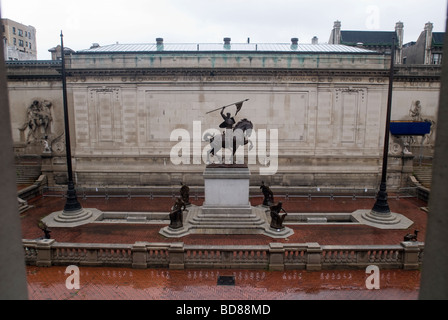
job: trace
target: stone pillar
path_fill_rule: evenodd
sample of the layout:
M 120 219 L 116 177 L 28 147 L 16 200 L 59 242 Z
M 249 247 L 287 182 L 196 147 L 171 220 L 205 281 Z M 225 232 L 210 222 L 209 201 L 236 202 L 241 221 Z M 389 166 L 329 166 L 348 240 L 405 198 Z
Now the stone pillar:
M 397 37 L 397 42 L 395 58 L 395 64 L 402 64 L 402 51 L 403 43 L 404 31 L 404 27 L 403 22 L 397 22 L 395 26 L 395 30 Z
M 176 269 L 180 270 L 184 269 L 184 246 L 182 242 L 178 243 L 172 243 L 169 248 L 168 250 L 169 254 L 169 269 Z
M 98 250 L 96 249 L 87 249 L 86 256 L 87 260 L 83 262 L 84 265 L 93 266 L 98 266 L 102 263 L 98 261 Z
M 339 21 L 335 21 L 331 36 L 330 37 L 329 43 L 332 44 L 340 44 L 341 40 L 341 22 Z
M 37 255 L 36 266 L 43 267 L 49 267 L 52 265 L 51 256 L 51 245 L 56 241 L 53 239 L 44 239 L 38 241 L 36 247 L 37 251 Z
M 425 24 L 424 33 L 425 31 L 425 43 L 424 60 L 424 64 L 431 64 L 431 54 L 432 40 L 432 36 L 433 24 L 430 22 L 429 22 Z M 441 123 L 439 118 L 437 122 Z
M 269 246 L 269 270 L 274 271 L 283 271 L 284 269 L 284 259 L 285 251 L 282 243 L 270 243 Z
M 147 267 L 147 253 L 146 242 L 137 242 L 133 245 L 132 250 L 132 257 L 133 261 L 132 264 L 132 268 L 139 269 L 146 269 Z
M 312 271 L 315 270 L 321 270 L 322 268 L 321 258 L 322 250 L 321 246 L 317 243 L 307 243 L 307 259 L 306 270 Z
M 419 242 L 401 242 L 401 244 L 404 248 L 403 267 L 404 270 L 417 270 L 419 267 L 419 252 L 420 254 Z

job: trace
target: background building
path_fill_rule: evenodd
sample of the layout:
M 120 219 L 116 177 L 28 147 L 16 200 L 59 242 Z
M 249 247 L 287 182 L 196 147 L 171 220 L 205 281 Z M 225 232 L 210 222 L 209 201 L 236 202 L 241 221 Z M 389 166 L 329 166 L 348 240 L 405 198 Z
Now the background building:
M 178 129 L 190 133 L 190 150 L 207 148 L 205 141 L 193 144 L 194 136 L 201 138 L 205 130 L 217 128 L 222 120 L 219 113 L 205 113 L 233 102 L 249 99 L 238 114 L 237 119 L 247 118 L 254 123 L 254 138 L 264 129 L 269 140 L 271 129 L 278 129 L 278 169 L 273 175 L 265 176 L 258 174 L 261 168 L 272 165 L 267 158 L 258 157 L 256 163 L 251 166 L 251 185 L 258 186 L 262 180 L 270 185 L 288 188 L 324 186 L 347 188 L 376 188 L 379 184 L 384 137 L 390 55 L 358 47 L 335 44 L 300 44 L 295 37 L 288 43 L 233 43 L 227 37 L 223 43 L 187 44 L 164 43 L 160 37 L 154 44 L 118 44 L 97 46 L 67 55 L 66 66 L 74 175 L 78 186 L 177 186 L 182 181 L 193 186 L 203 186 L 204 160 L 189 157 L 188 162 L 177 166 L 171 161 L 170 151 L 179 142 L 170 135 Z M 24 159 L 29 155 L 38 155 L 42 170 L 48 177 L 49 184 L 65 184 L 66 175 L 60 60 L 28 63 L 18 61 L 7 63 L 13 136 L 17 158 Z M 433 66 L 416 70 L 403 65 L 397 68 L 394 86 L 392 120 L 411 120 L 410 112 L 417 104 L 422 118 L 435 123 L 440 85 L 440 70 Z M 388 181 L 392 189 L 404 186 L 411 171 L 405 164 L 413 158 L 404 152 L 404 140 L 392 138 L 391 142 Z M 424 143 L 416 140 L 417 149 L 432 150 L 434 134 L 425 138 Z M 39 110 L 39 126 L 29 129 L 28 124 L 33 108 Z M 270 147 L 268 142 L 265 152 L 269 157 Z M 202 126 L 195 128 L 195 122 Z
M 408 43 L 404 45 L 403 50 L 403 63 L 408 64 L 424 64 L 428 65 L 431 64 L 440 65 L 442 61 L 442 54 L 444 38 L 444 32 L 433 32 L 433 24 L 429 22 L 425 24 L 424 30 L 421 33 L 417 41 Z
M 57 45 L 56 47 L 51 48 L 48 50 L 51 54 L 51 60 L 61 60 L 61 45 Z M 67 47 L 64 47 L 64 50 L 66 54 L 72 53 L 76 52 L 71 49 Z
M 37 60 L 37 52 L 36 29 L 32 26 L 22 24 L 9 19 L 1 19 L 1 26 L 2 38 L 4 42 L 4 47 L 5 61 L 12 60 Z
M 341 44 L 349 46 L 355 46 L 383 53 L 390 54 L 390 50 L 392 45 L 392 38 L 394 35 L 396 40 L 395 47 L 395 64 L 402 64 L 402 56 L 403 38 L 404 26 L 402 22 L 397 22 L 395 26 L 395 31 L 369 31 L 347 30 L 341 30 L 341 21 L 335 21 L 330 35 L 329 42 L 331 44 Z

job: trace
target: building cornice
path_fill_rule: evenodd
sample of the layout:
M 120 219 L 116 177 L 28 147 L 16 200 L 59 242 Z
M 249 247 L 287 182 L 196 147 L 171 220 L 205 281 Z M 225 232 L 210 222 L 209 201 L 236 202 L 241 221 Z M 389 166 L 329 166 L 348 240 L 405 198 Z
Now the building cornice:
M 222 76 L 244 76 L 248 77 L 255 76 L 262 76 L 274 78 L 279 77 L 381 77 L 379 78 L 388 77 L 388 70 L 383 69 L 333 68 L 291 68 L 287 69 L 283 68 L 198 68 L 193 67 L 171 68 L 87 68 L 77 69 L 67 67 L 67 77 L 101 77 L 122 76 L 135 77 L 154 76 L 191 77 L 203 77 L 210 78 Z M 61 65 L 60 61 L 46 61 L 39 60 L 35 61 L 22 61 L 6 62 L 8 80 L 13 81 L 59 81 L 61 78 Z M 403 82 L 407 81 L 416 82 L 440 82 L 441 66 L 437 65 L 396 65 L 394 80 Z

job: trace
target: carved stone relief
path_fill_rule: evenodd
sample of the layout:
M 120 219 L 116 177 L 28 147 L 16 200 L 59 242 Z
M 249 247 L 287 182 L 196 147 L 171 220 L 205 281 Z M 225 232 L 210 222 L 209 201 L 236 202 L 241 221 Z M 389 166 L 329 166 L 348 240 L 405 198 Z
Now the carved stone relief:
M 53 109 L 54 107 L 51 101 L 43 99 L 34 99 L 27 108 L 25 119 L 22 126 L 19 128 L 21 141 L 26 143 L 28 146 L 34 150 L 39 150 L 43 153 L 49 153 L 54 152 L 54 142 L 60 142 L 61 135 L 62 137 L 64 132 L 57 134 L 52 131 L 53 117 Z M 62 149 L 65 149 L 65 145 L 62 141 L 62 145 L 57 148 L 57 152 L 62 153 Z
M 430 129 L 430 133 L 421 137 L 418 139 L 414 136 L 411 137 L 409 143 L 410 144 L 414 145 L 415 144 L 431 144 L 435 130 L 436 126 L 436 122 L 432 119 L 424 117 L 423 112 L 422 114 L 423 108 L 419 99 L 415 101 L 413 101 L 409 110 L 409 116 L 411 117 L 412 121 L 419 121 L 430 122 L 431 124 Z
M 40 100 L 36 99 L 31 103 L 27 109 L 26 113 L 26 119 L 23 124 L 19 129 L 22 133 L 21 136 L 23 137 L 26 130 L 26 143 L 31 144 L 29 143 L 36 142 L 41 143 L 47 137 L 51 134 L 52 112 L 52 102 L 45 100 Z

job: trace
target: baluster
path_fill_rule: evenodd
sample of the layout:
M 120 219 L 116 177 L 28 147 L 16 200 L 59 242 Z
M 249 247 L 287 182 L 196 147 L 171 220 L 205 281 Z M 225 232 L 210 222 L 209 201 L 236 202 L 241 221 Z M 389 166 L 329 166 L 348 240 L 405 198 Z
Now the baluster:
M 351 262 L 355 262 L 356 256 L 356 254 L 354 250 L 353 249 L 350 253 L 350 257 L 349 261 Z
M 369 250 L 368 252 L 369 262 L 374 262 L 373 252 L 375 251 L 371 251 Z
M 221 252 L 219 250 L 215 250 L 217 251 L 214 251 L 214 255 L 215 259 L 216 262 L 220 262 L 221 260 Z
M 340 263 L 342 260 L 342 251 L 335 251 L 336 255 L 335 259 L 336 261 L 336 262 Z
M 341 251 L 341 261 L 345 263 L 347 263 L 347 261 L 348 251 Z
M 290 263 L 291 261 L 291 251 L 287 250 L 285 250 L 284 254 L 284 258 L 285 262 Z
M 327 250 L 328 258 L 328 262 L 331 263 L 335 261 L 333 259 L 334 255 L 333 251 L 329 250 L 328 252 Z

